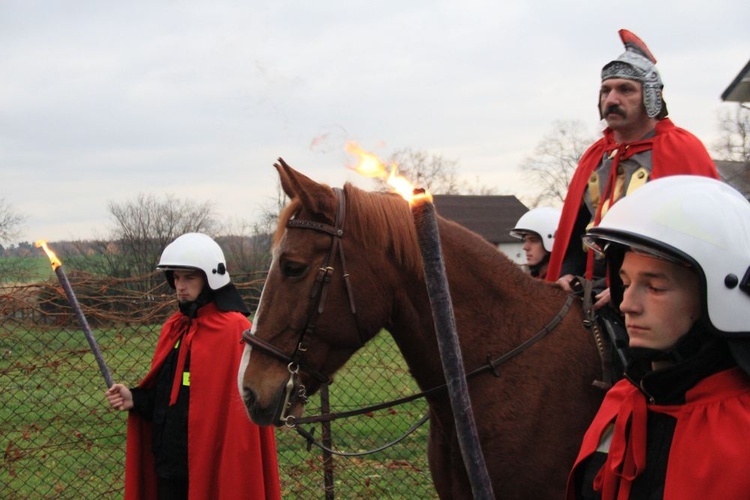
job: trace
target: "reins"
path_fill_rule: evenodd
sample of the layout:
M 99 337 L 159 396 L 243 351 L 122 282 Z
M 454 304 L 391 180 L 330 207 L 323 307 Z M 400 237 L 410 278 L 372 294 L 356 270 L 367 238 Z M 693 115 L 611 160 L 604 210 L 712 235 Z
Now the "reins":
M 300 424 L 324 423 L 343 418 L 348 418 L 400 405 L 447 390 L 447 383 L 409 396 L 394 400 L 350 411 L 330 413 L 296 419 L 291 415 L 287 425 L 295 429 L 308 442 L 308 448 L 313 445 L 329 453 L 340 456 L 349 457 L 366 456 L 386 449 L 399 443 L 429 420 L 429 413 L 423 416 L 402 435 L 398 438 L 377 448 L 360 452 L 341 452 L 326 446 L 314 439 L 313 433 L 299 427 Z M 499 378 L 500 374 L 496 368 L 524 352 L 552 332 L 567 314 L 573 304 L 575 296 L 569 293 L 562 307 L 549 323 L 528 339 L 518 346 L 498 358 L 493 360 L 488 352 L 487 363 L 466 374 L 467 380 L 489 370 L 494 376 Z
M 365 456 L 379 452 L 398 444 L 429 420 L 429 413 L 421 417 L 419 421 L 413 425 L 402 435 L 394 440 L 387 443 L 377 448 L 360 452 L 344 452 L 332 449 L 314 439 L 313 432 L 309 432 L 297 426 L 294 427 L 298 434 L 305 438 L 308 444 L 308 451 L 312 444 L 326 452 L 339 456 L 352 457 Z
M 568 295 L 562 307 L 549 323 L 524 342 L 510 351 L 495 359 L 491 359 L 491 354 L 487 353 L 488 362 L 466 374 L 467 380 L 487 371 L 491 371 L 494 376 L 499 378 L 500 374 L 496 368 L 522 353 L 551 333 L 569 311 L 575 298 L 573 295 Z M 436 394 L 447 389 L 447 384 L 443 384 L 418 393 L 394 400 L 354 410 L 312 416 L 295 419 L 293 425 L 325 422 L 360 415 L 404 404 L 418 399 Z

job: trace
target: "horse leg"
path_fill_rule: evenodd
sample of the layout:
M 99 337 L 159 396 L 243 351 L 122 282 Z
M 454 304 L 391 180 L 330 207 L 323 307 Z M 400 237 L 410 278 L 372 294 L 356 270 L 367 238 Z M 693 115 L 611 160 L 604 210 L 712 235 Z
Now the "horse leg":
M 430 433 L 428 443 L 428 461 L 434 486 L 440 498 L 444 500 L 450 499 L 455 500 L 472 499 L 471 486 L 466 473 L 455 432 L 444 432 L 437 420 L 433 411 L 431 417 Z

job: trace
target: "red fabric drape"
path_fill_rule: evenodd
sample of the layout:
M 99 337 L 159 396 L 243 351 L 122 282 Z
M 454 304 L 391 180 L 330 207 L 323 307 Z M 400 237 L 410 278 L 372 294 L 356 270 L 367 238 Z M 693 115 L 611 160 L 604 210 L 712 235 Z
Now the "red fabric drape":
M 614 142 L 613 131 L 609 128 L 604 131 L 604 137 L 592 145 L 583 155 L 571 181 L 563 208 L 556 235 L 546 279 L 553 282 L 559 280 L 562 263 L 571 240 L 573 228 L 591 175 L 599 165 L 604 154 L 618 149 L 617 162 L 645 149 L 652 149 L 652 158 L 653 166 L 650 179 L 680 174 L 701 175 L 719 179 L 715 165 L 700 140 L 689 132 L 676 126 L 668 118 L 657 122 L 654 137 L 626 145 L 619 145 Z M 610 179 L 605 190 L 605 196 L 611 192 Z M 613 165 L 611 170 L 615 176 L 617 165 Z M 588 252 L 590 260 L 592 252 Z M 581 244 L 579 241 L 571 244 Z
M 750 430 L 750 378 L 737 367 L 708 377 L 686 393 L 686 403 L 682 405 L 647 405 L 644 395 L 627 380 L 620 380 L 608 393 L 586 434 L 568 482 L 567 499 L 575 499 L 573 487 L 576 468 L 588 457 L 594 453 L 606 428 L 614 423 L 614 431 L 607 461 L 596 478 L 595 485 L 604 500 L 628 498 L 632 481 L 646 469 L 646 427 L 647 411 L 666 413 L 676 418 L 677 422 L 669 455 L 664 496 L 665 500 L 705 500 L 711 498 L 747 498 L 750 491 L 750 477 L 747 473 L 747 465 L 750 461 L 750 449 L 746 439 Z
M 188 418 L 189 499 L 279 499 L 280 493 L 274 429 L 270 427 L 259 427 L 249 420 L 237 389 L 237 378 L 243 346 L 240 342 L 242 332 L 250 327 L 250 322 L 240 313 L 219 311 L 213 302 L 199 309 L 198 316 L 190 322 L 190 329 L 185 333 L 190 349 L 190 404 Z M 156 481 L 151 444 L 151 424 L 135 412 L 129 414 L 126 459 L 126 500 L 147 500 L 156 498 Z M 176 313 L 164 325 L 156 347 L 151 369 L 139 386 L 150 387 L 154 384 L 157 371 L 183 333 L 188 319 L 180 313 Z M 175 377 L 182 380 L 181 369 Z

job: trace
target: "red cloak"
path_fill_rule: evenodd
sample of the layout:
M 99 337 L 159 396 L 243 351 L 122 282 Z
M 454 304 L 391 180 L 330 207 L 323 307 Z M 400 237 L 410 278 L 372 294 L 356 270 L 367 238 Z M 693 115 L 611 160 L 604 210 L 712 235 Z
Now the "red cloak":
M 260 427 L 251 422 L 246 413 L 237 388 L 237 378 L 243 346 L 240 342 L 242 332 L 251 327 L 247 318 L 238 312 L 224 312 L 217 309 L 213 302 L 199 309 L 197 317 L 193 319 L 183 342 L 190 345 L 190 395 L 188 415 L 188 466 L 190 499 L 280 499 L 280 491 L 274 429 L 270 427 Z M 129 500 L 156 499 L 156 480 L 153 454 L 151 450 L 151 423 L 135 412 L 129 412 L 126 457 L 125 498 Z M 151 368 L 139 387 L 151 387 L 155 382 L 157 372 L 185 328 L 187 317 L 178 312 L 168 319 L 164 325 L 156 346 Z M 182 379 L 182 374 L 177 372 L 176 377 Z
M 729 499 L 747 498 L 750 491 L 750 476 L 747 472 L 747 465 L 750 461 L 750 447 L 747 443 L 747 437 L 750 433 L 750 378 L 737 367 L 711 375 L 686 392 L 686 403 L 681 405 L 647 405 L 644 395 L 628 381 L 623 379 L 610 389 L 591 425 L 584 436 L 579 454 L 569 478 L 566 499 L 575 499 L 574 482 L 575 472 L 580 463 L 595 452 L 605 430 L 613 422 L 614 430 L 607 460 L 596 479 L 604 500 L 628 498 L 633 479 L 641 474 L 646 466 L 646 420 L 648 412 L 664 413 L 675 417 L 677 421 L 669 454 L 665 483 L 664 498 L 684 500 Z
M 625 159 L 632 154 L 651 149 L 653 166 L 649 179 L 655 179 L 672 175 L 701 175 L 718 179 L 719 176 L 714 163 L 700 140 L 689 132 L 674 125 L 670 119 L 666 118 L 657 122 L 654 136 L 648 139 L 634 142 L 625 146 L 616 144 L 614 140 L 614 132 L 609 128 L 605 129 L 604 136 L 592 145 L 581 158 L 569 186 L 556 234 L 546 279 L 553 282 L 559 280 L 562 263 L 570 243 L 573 229 L 591 175 L 600 164 L 604 154 L 620 148 L 623 152 L 620 159 Z M 611 170 L 616 170 L 614 163 Z

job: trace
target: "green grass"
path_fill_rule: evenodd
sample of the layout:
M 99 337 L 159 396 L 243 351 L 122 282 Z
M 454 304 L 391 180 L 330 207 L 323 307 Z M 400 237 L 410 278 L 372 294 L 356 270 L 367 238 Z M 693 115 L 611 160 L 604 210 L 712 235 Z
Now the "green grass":
M 109 410 L 103 398 L 104 382 L 82 332 L 75 329 L 29 330 L 4 320 L 0 325 L 0 443 L 4 453 L 0 465 L 0 496 L 6 498 L 109 498 L 121 496 L 124 471 L 125 419 L 123 413 Z M 334 457 L 334 492 L 338 498 L 436 498 L 426 462 L 426 424 L 401 444 L 373 455 L 355 458 Z M 390 400 L 418 391 L 389 335 L 381 334 L 351 360 L 340 372 L 330 389 L 331 411 L 341 411 Z M 394 409 L 332 423 L 334 448 L 350 452 L 375 448 L 400 436 L 426 412 L 426 403 L 420 400 Z M 276 432 L 283 498 L 323 498 L 323 462 L 318 448 L 307 451 L 307 443 L 294 431 L 282 427 Z M 94 333 L 116 380 L 134 386 L 147 371 L 160 326 L 136 328 L 96 329 Z M 319 409 L 319 397 L 313 396 L 308 404 L 307 415 Z
M 51 267 L 49 259 L 45 256 L 37 257 L 12 257 L 0 258 L 0 283 L 34 283 L 46 280 L 55 276 L 54 272 Z
M 107 410 L 103 395 L 105 384 L 81 330 L 16 330 L 7 333 L 8 324 L 4 324 L 0 334 L 0 392 L 3 398 L 0 413 L 0 432 L 5 453 L 0 479 L 4 492 L 16 498 L 90 498 L 103 495 L 109 497 L 118 494 L 122 488 L 125 424 L 124 414 Z M 155 338 L 153 331 L 130 330 L 127 334 L 114 330 L 97 330 L 96 335 L 101 346 L 110 346 L 104 353 L 110 368 L 118 367 L 118 379 L 134 384 L 138 379 L 133 366 L 144 362 L 152 351 Z M 125 339 L 128 349 L 116 349 Z
M 399 444 L 375 454 L 359 457 L 334 457 L 335 493 L 344 498 L 436 498 L 426 460 L 426 438 L 429 424 L 425 424 Z M 396 399 L 419 391 L 388 333 L 381 333 L 364 349 L 357 353 L 337 375 L 330 389 L 331 411 L 335 412 L 359 408 Z M 402 435 L 425 414 L 428 405 L 422 400 L 389 409 L 381 410 L 372 414 L 338 420 L 331 423 L 334 450 L 344 452 L 359 452 L 372 450 L 397 439 Z M 320 487 L 324 470 L 319 450 L 314 446 L 305 461 L 289 460 L 290 467 L 282 471 L 284 491 L 291 498 L 309 497 L 309 493 Z M 299 455 L 305 444 L 304 439 L 291 429 L 283 429 L 276 433 L 281 464 L 286 456 Z M 308 402 L 306 414 L 316 413 L 320 406 L 320 399 L 316 394 Z M 322 434 L 318 427 L 313 434 L 318 437 Z

